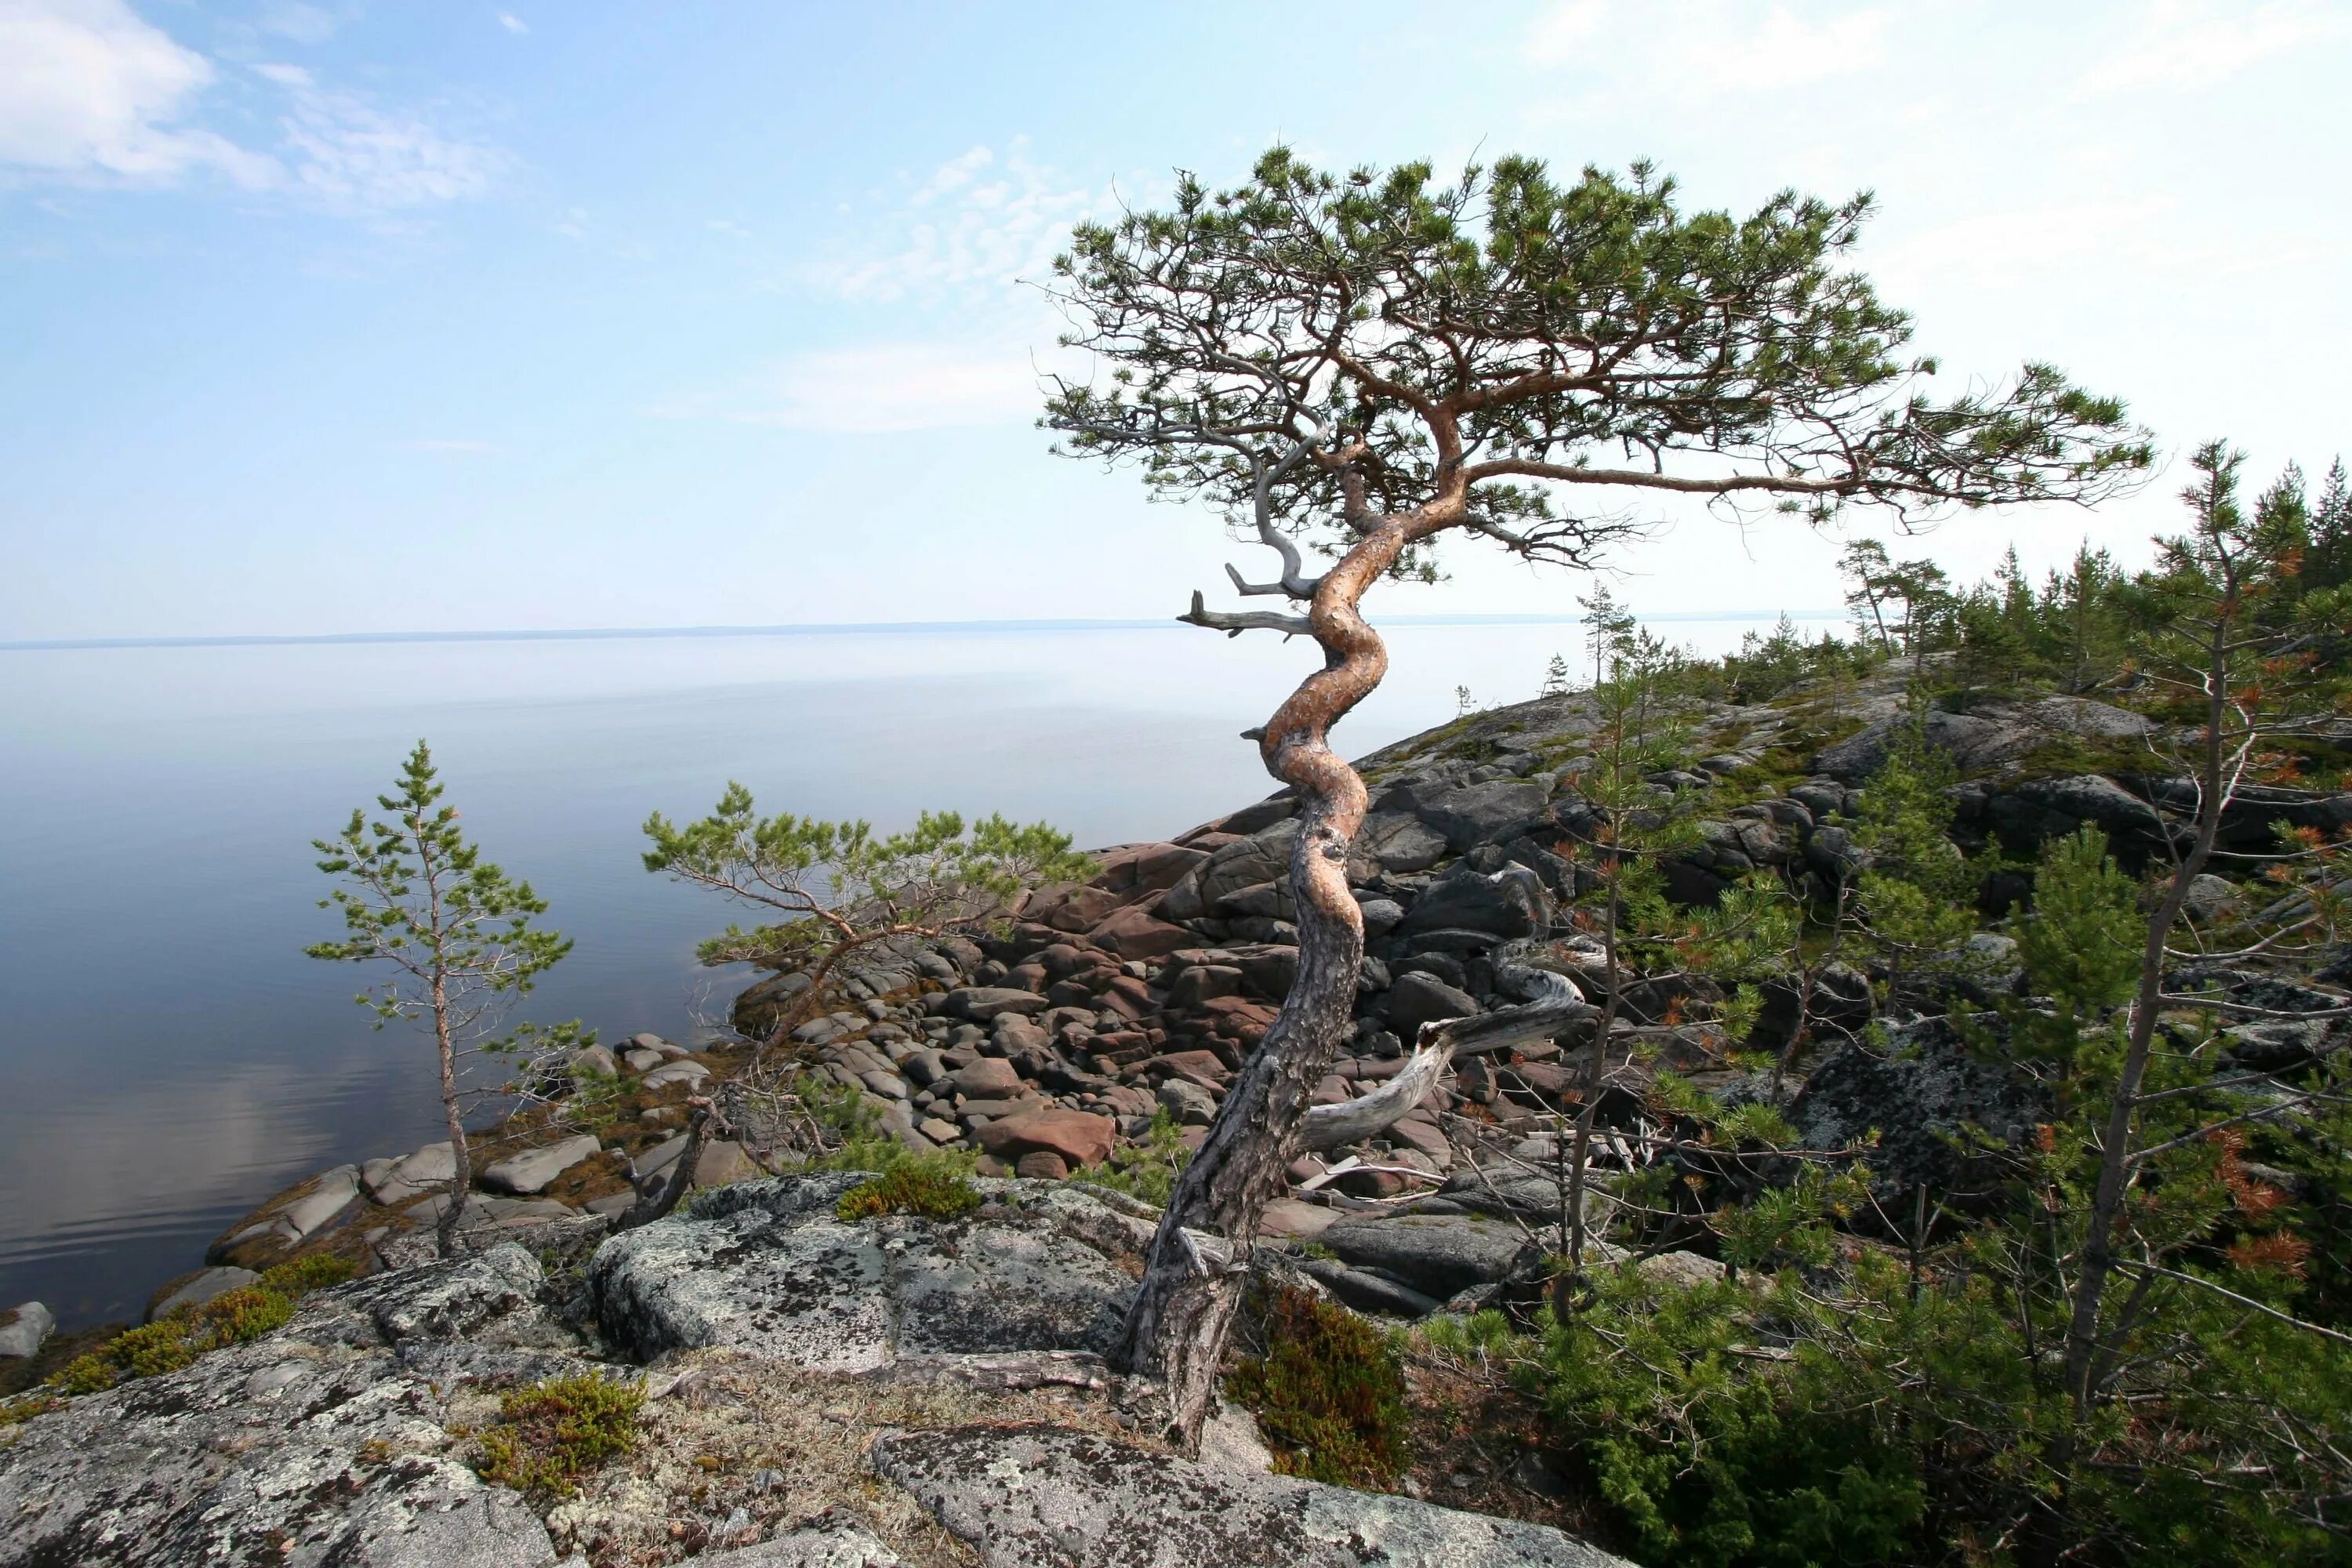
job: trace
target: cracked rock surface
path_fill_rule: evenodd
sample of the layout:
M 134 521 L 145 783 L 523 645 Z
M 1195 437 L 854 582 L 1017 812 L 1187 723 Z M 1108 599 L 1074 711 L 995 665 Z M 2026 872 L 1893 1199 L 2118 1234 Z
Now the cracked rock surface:
M 1039 1182 L 986 1181 L 977 1184 L 988 1201 L 970 1216 L 948 1223 L 908 1215 L 845 1224 L 834 1215 L 839 1195 L 862 1178 L 853 1173 L 751 1182 L 722 1190 L 688 1217 L 625 1233 L 600 1247 L 588 1279 L 601 1330 L 614 1346 L 642 1359 L 680 1349 L 729 1348 L 826 1373 L 880 1373 L 905 1357 L 1015 1352 L 1104 1352 L 1115 1338 L 1135 1280 L 1118 1264 L 1150 1241 L 1142 1222 L 1082 1190 Z
M 280 1563 L 307 1568 L 545 1568 L 557 1558 L 542 1523 L 514 1492 L 488 1486 L 450 1457 L 449 1402 L 463 1383 L 491 1376 L 545 1376 L 573 1360 L 543 1348 L 566 1338 L 535 1303 L 541 1266 L 511 1243 L 468 1258 L 385 1276 L 313 1296 L 284 1331 L 206 1355 L 182 1371 L 128 1383 L 28 1422 L 0 1460 L 0 1564 Z
M 978 1426 L 918 1434 L 885 1433 L 874 1444 L 875 1470 L 906 1489 L 948 1530 L 975 1549 L 988 1568 L 1630 1568 L 1622 1560 L 1545 1527 L 1461 1512 L 1406 1499 L 1197 1464 L 1061 1428 Z

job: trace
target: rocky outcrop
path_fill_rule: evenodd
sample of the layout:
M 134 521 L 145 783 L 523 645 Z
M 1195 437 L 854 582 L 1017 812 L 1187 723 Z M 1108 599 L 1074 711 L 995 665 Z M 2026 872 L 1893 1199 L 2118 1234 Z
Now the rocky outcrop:
M 824 1175 L 740 1184 L 698 1204 L 690 1215 L 622 1234 L 598 1250 L 587 1278 L 595 1317 L 608 1342 L 642 1360 L 678 1349 L 727 1348 L 825 1373 L 884 1373 L 908 1358 L 1034 1351 L 1102 1353 L 1115 1339 L 1134 1280 L 1129 1272 L 1150 1237 L 1148 1224 L 1081 1187 L 1016 1182 L 983 1184 L 988 1201 L 969 1218 L 947 1223 L 907 1215 L 845 1224 L 833 1210 L 857 1175 Z
M 1486 1568 L 1506 1563 L 1535 1568 L 1619 1568 L 1623 1561 L 1548 1528 L 1451 1510 L 1415 1501 L 1275 1476 L 1237 1473 L 1057 1428 L 974 1426 L 942 1432 L 884 1434 L 873 1446 L 876 1472 L 908 1490 L 952 1533 L 971 1546 L 989 1568 Z
M 402 1268 L 309 1296 L 284 1328 L 24 1419 L 0 1439 L 0 1568 L 290 1563 L 315 1568 L 570 1568 L 595 1560 L 786 1568 L 890 1568 L 947 1562 L 909 1522 L 926 1513 L 991 1563 L 1117 1565 L 1612 1563 L 1616 1561 L 1549 1529 L 1275 1477 L 1246 1414 L 1228 1410 L 1196 1464 L 1117 1436 L 1155 1424 L 1149 1388 L 1110 1373 L 1102 1363 L 1153 1227 L 1150 1209 L 1073 1182 L 982 1181 L 982 1205 L 961 1220 L 838 1218 L 839 1198 L 863 1176 L 846 1172 L 742 1183 L 701 1194 L 688 1212 L 603 1240 L 577 1284 L 511 1242 L 454 1261 Z M 503 1393 L 563 1375 L 635 1383 L 646 1399 L 636 1449 L 584 1476 L 580 1497 L 525 1496 L 481 1479 L 475 1433 L 498 1419 Z M 1403 1250 L 1342 1237 L 1346 1247 L 1428 1279 L 1491 1276 L 1508 1261 L 1454 1224 L 1420 1224 Z M 757 1469 L 715 1455 L 811 1449 L 829 1441 L 845 1448 L 844 1461 Z
M 190 1367 L 67 1401 L 62 1408 L 24 1423 L 15 1445 L 0 1454 L 0 1564 L 187 1564 L 245 1562 L 265 1547 L 275 1563 L 396 1568 L 551 1568 L 558 1557 L 542 1522 L 517 1494 L 484 1483 L 457 1458 L 449 1427 L 467 1387 L 545 1374 L 573 1359 L 550 1347 L 572 1342 L 537 1303 L 542 1270 L 523 1249 L 510 1245 L 454 1263 L 407 1271 L 316 1296 L 283 1331 L 207 1355 Z

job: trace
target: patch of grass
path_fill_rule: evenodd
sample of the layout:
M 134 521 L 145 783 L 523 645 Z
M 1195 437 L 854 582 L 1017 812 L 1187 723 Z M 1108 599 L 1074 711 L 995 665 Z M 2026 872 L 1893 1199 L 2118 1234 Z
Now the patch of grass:
M 1398 1357 L 1385 1333 L 1363 1318 L 1286 1286 L 1269 1291 L 1257 1302 L 1265 1354 L 1240 1360 L 1225 1382 L 1228 1395 L 1255 1412 L 1279 1472 L 1340 1485 L 1381 1489 L 1391 1486 L 1407 1466 L 1405 1385 Z
M 613 1381 L 592 1373 L 549 1380 L 506 1394 L 501 1403 L 500 1418 L 478 1435 L 483 1457 L 477 1468 L 484 1479 L 547 1500 L 567 1498 L 576 1491 L 579 1479 L 597 1467 L 630 1452 L 637 1438 L 637 1418 L 645 1398 L 642 1386 Z
M 1164 1107 L 1157 1110 L 1140 1139 L 1116 1148 L 1101 1164 L 1083 1168 L 1073 1177 L 1126 1194 L 1163 1209 L 1169 1202 L 1176 1179 L 1189 1163 L 1193 1152 L 1181 1142 L 1181 1130 Z
M 347 1258 L 315 1254 L 283 1263 L 264 1273 L 257 1283 L 228 1291 L 200 1305 L 181 1307 L 153 1322 L 121 1332 L 92 1351 L 74 1358 L 45 1380 L 45 1386 L 66 1395 L 101 1392 L 122 1382 L 179 1371 L 211 1351 L 259 1338 L 289 1322 L 302 1295 L 351 1279 L 357 1269 Z M 18 1422 L 39 1410 L 13 1417 Z
M 982 1199 L 963 1171 L 954 1163 L 919 1156 L 901 1159 L 880 1175 L 853 1187 L 840 1198 L 835 1209 L 841 1220 L 851 1222 L 895 1214 L 911 1214 L 941 1220 L 956 1219 L 978 1207 Z

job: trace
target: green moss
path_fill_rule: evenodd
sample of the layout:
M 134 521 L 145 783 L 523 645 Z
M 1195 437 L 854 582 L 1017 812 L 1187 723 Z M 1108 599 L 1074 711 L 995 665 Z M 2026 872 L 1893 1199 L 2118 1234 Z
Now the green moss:
M 639 1386 L 586 1373 L 549 1380 L 504 1396 L 499 1420 L 480 1434 L 482 1458 L 477 1468 L 483 1479 L 545 1499 L 569 1498 L 576 1489 L 580 1477 L 634 1448 L 645 1391 Z
M 894 1214 L 911 1214 L 941 1220 L 959 1218 L 980 1205 L 982 1198 L 963 1172 L 954 1165 L 924 1158 L 902 1160 L 880 1175 L 852 1188 L 838 1201 L 836 1211 L 841 1219 L 851 1222 Z
M 293 1315 L 298 1300 L 309 1291 L 348 1279 L 357 1271 L 346 1258 L 313 1255 L 276 1266 L 255 1284 L 228 1291 L 200 1305 L 180 1307 L 154 1322 L 122 1332 L 46 1378 L 45 1386 L 66 1394 L 95 1394 L 121 1382 L 179 1371 L 213 1350 L 254 1340 L 284 1325 Z
M 1226 1381 L 1227 1395 L 1254 1411 L 1281 1472 L 1316 1480 L 1375 1489 L 1391 1486 L 1406 1467 L 1404 1384 L 1397 1357 L 1386 1336 L 1370 1321 L 1297 1289 L 1279 1287 L 1258 1300 L 1265 1354 L 1240 1360 Z

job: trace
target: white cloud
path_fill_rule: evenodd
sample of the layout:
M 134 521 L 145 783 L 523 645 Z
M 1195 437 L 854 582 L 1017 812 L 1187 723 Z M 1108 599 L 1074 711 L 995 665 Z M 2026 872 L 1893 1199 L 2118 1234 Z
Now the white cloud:
M 140 18 L 121 0 L 0 0 L 0 163 L 74 178 L 162 183 L 206 167 L 250 187 L 268 184 L 278 172 L 273 162 L 209 132 L 180 125 L 216 75 L 211 62 Z
M 2156 87 L 2200 87 L 2218 82 L 2260 61 L 2316 41 L 2352 31 L 2352 21 L 2344 12 L 2294 0 L 2277 0 L 2248 9 L 2169 0 L 2157 0 L 2142 22 L 2127 29 L 2133 41 L 2087 71 L 2077 85 L 2077 96 L 2087 98 Z
M 373 212 L 481 195 L 506 164 L 503 153 L 444 134 L 421 118 L 379 108 L 355 95 L 328 89 L 299 65 L 262 63 L 254 72 L 286 95 L 281 157 L 243 147 L 215 132 L 188 124 L 205 93 L 220 80 L 214 62 L 142 19 L 121 0 L 0 0 L 0 167 L 82 182 L 168 184 L 209 169 L 250 190 L 278 192 L 335 210 Z M 314 40 L 333 28 L 333 16 L 310 5 L 290 5 L 268 11 L 262 26 L 289 37 Z
M 1076 220 L 1106 211 L 1109 195 L 1074 185 L 1026 158 L 1024 142 L 1015 140 L 1003 154 L 979 145 L 940 165 L 914 192 L 888 224 L 898 231 L 887 250 L 820 263 L 807 270 L 816 284 L 854 302 L 890 302 L 911 296 L 936 297 L 961 289 L 992 289 L 1023 279 L 1041 279 Z
M 994 424 L 1033 417 L 1040 404 L 1037 374 L 1024 353 L 949 343 L 896 343 L 802 353 L 783 360 L 732 394 L 696 398 L 656 412 L 668 417 L 709 417 L 789 429 L 864 434 Z
M 291 102 L 281 121 L 291 166 L 290 187 L 332 209 L 378 211 L 481 196 L 507 165 L 504 154 L 490 147 L 448 137 L 420 118 L 382 110 L 356 95 L 320 88 L 308 69 L 280 63 L 255 66 L 257 73 L 286 90 Z
M 498 13 L 498 21 L 502 27 L 511 34 L 519 36 L 528 34 L 530 28 L 521 18 L 509 12 Z
M 1885 62 L 1890 12 L 1874 6 L 1810 19 L 1790 5 L 1760 6 L 1734 0 L 1692 0 L 1668 7 L 1627 5 L 1619 0 L 1564 0 L 1537 19 L 1528 35 L 1529 54 L 1539 62 L 1605 71 L 1610 79 L 1636 80 L 1644 98 L 1669 96 L 1681 99 L 1740 91 L 1768 91 L 1807 85 L 1870 69 Z

